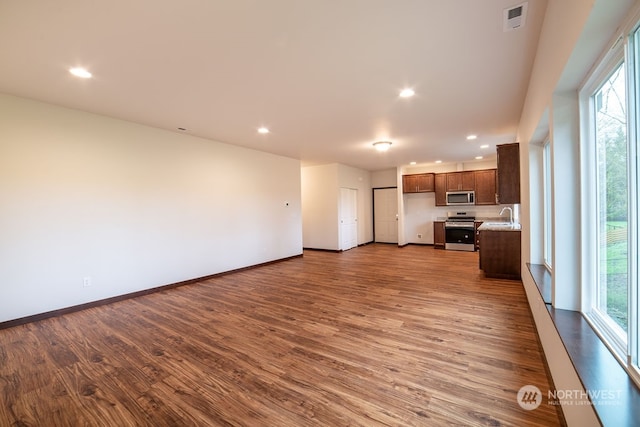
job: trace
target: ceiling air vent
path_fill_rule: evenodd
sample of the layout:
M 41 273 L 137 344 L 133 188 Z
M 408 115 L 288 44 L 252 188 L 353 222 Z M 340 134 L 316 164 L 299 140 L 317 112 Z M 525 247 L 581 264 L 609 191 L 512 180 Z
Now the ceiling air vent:
M 519 5 L 510 8 L 503 11 L 503 16 L 504 20 L 503 27 L 504 32 L 512 31 L 516 29 L 520 28 L 524 26 L 526 21 L 526 16 L 528 3 L 526 2 Z

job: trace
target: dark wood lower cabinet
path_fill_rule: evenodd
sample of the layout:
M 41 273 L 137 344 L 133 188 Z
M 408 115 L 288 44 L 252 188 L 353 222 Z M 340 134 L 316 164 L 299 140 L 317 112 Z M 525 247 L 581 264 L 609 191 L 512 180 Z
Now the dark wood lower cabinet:
M 480 249 L 480 267 L 484 272 L 486 277 L 495 278 L 520 280 L 521 276 L 521 231 L 506 231 L 480 230 L 480 237 L 481 244 Z
M 444 249 L 445 245 L 445 230 L 444 221 L 434 221 L 434 247 Z
M 475 221 L 474 224 L 475 247 L 475 251 L 479 251 L 480 249 L 480 233 L 477 229 L 482 225 L 483 221 Z

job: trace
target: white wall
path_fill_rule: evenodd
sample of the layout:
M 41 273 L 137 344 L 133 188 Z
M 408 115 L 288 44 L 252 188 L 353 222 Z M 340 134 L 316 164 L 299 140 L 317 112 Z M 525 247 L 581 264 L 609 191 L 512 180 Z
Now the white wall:
M 0 281 L 0 321 L 4 321 L 301 254 L 302 242 L 300 171 L 299 161 L 127 122 L 0 94 Z M 92 287 L 83 287 L 83 277 L 91 277 Z
M 522 263 L 522 279 L 535 322 L 556 389 L 568 389 L 580 383 L 566 351 L 562 345 L 537 288 L 524 263 L 531 261 L 531 239 L 540 239 L 542 234 L 532 236 L 530 223 L 532 218 L 542 215 L 541 204 L 530 203 L 536 199 L 530 197 L 531 192 L 536 193 L 539 182 L 529 170 L 530 162 L 529 157 L 530 153 L 529 144 L 537 142 L 533 137 L 540 134 L 537 127 L 546 120 L 546 113 L 551 106 L 552 97 L 561 75 L 591 10 L 592 4 L 578 0 L 562 2 L 550 0 L 548 4 L 537 53 L 518 131 L 520 144 L 521 162 L 521 185 Z M 594 425 L 595 414 L 590 407 L 582 408 L 578 411 L 568 406 L 562 409 L 569 425 Z M 531 207 L 536 207 L 536 212 L 531 211 Z
M 357 190 L 358 228 L 358 245 L 373 242 L 373 214 L 371 176 L 370 172 L 356 168 L 340 164 L 338 167 L 338 185 L 342 188 L 349 188 Z
M 551 215 L 554 226 L 553 256 L 552 297 L 553 307 L 576 311 L 580 310 L 581 278 L 580 274 L 582 241 L 580 231 L 580 168 L 579 153 L 580 149 L 578 103 L 575 93 L 564 94 L 555 93 L 550 110 L 551 130 L 550 140 L 552 161 L 552 180 L 554 201 Z
M 376 188 L 395 187 L 398 185 L 397 180 L 397 169 L 395 168 L 371 172 L 371 182 L 372 188 Z
M 303 167 L 301 172 L 302 184 L 303 247 L 307 248 L 333 250 L 340 250 L 339 233 L 339 214 L 340 188 L 349 188 L 357 190 L 358 227 L 358 245 L 373 241 L 371 173 L 367 171 L 340 164 L 329 164 Z
M 412 243 L 433 244 L 434 239 L 433 232 L 433 222 L 439 216 L 446 216 L 446 210 L 442 213 L 441 208 L 435 206 L 435 193 L 408 193 L 401 195 L 403 206 L 403 231 L 405 239 L 404 244 Z M 419 233 L 422 237 L 418 237 Z M 403 190 L 399 189 L 400 193 Z
M 338 226 L 339 214 L 339 197 L 338 168 L 337 164 L 324 165 L 303 167 L 301 173 L 303 233 L 303 247 L 308 248 L 334 250 L 339 250 L 339 230 Z

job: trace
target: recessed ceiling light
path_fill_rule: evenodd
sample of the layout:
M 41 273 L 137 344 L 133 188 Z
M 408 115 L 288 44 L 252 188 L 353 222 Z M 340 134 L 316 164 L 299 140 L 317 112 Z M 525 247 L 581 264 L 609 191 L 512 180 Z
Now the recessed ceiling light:
M 438 164 L 442 163 L 442 161 L 440 160 L 436 160 L 435 163 Z
M 415 95 L 415 91 L 413 89 L 409 88 L 405 88 L 400 92 L 399 96 L 405 98 L 409 98 Z
M 484 149 L 485 148 L 489 148 L 489 145 L 487 144 L 483 144 L 485 145 L 481 145 L 480 148 Z
M 418 163 L 414 161 L 413 161 L 409 163 L 411 164 L 409 165 L 415 165 Z
M 268 134 L 270 132 L 268 128 L 264 127 L 260 127 L 259 129 L 258 127 L 258 133 L 263 134 Z
M 475 159 L 478 160 L 483 159 L 483 156 L 476 156 Z
M 473 140 L 477 139 L 477 135 L 473 134 L 471 134 L 466 137 L 467 140 Z
M 373 143 L 373 145 L 377 151 L 384 152 L 388 151 L 389 149 L 392 144 L 392 142 L 388 141 L 380 141 Z
M 69 69 L 69 71 L 74 76 L 87 79 L 92 77 L 92 75 L 89 71 L 84 68 L 80 67 L 76 67 Z

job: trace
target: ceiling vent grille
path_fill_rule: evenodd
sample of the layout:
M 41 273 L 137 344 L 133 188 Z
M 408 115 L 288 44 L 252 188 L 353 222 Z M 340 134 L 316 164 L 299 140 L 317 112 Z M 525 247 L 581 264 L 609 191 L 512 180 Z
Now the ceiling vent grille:
M 503 11 L 503 31 L 506 32 L 515 30 L 524 27 L 526 20 L 527 9 L 528 3 L 526 2 L 519 5 L 510 8 Z

